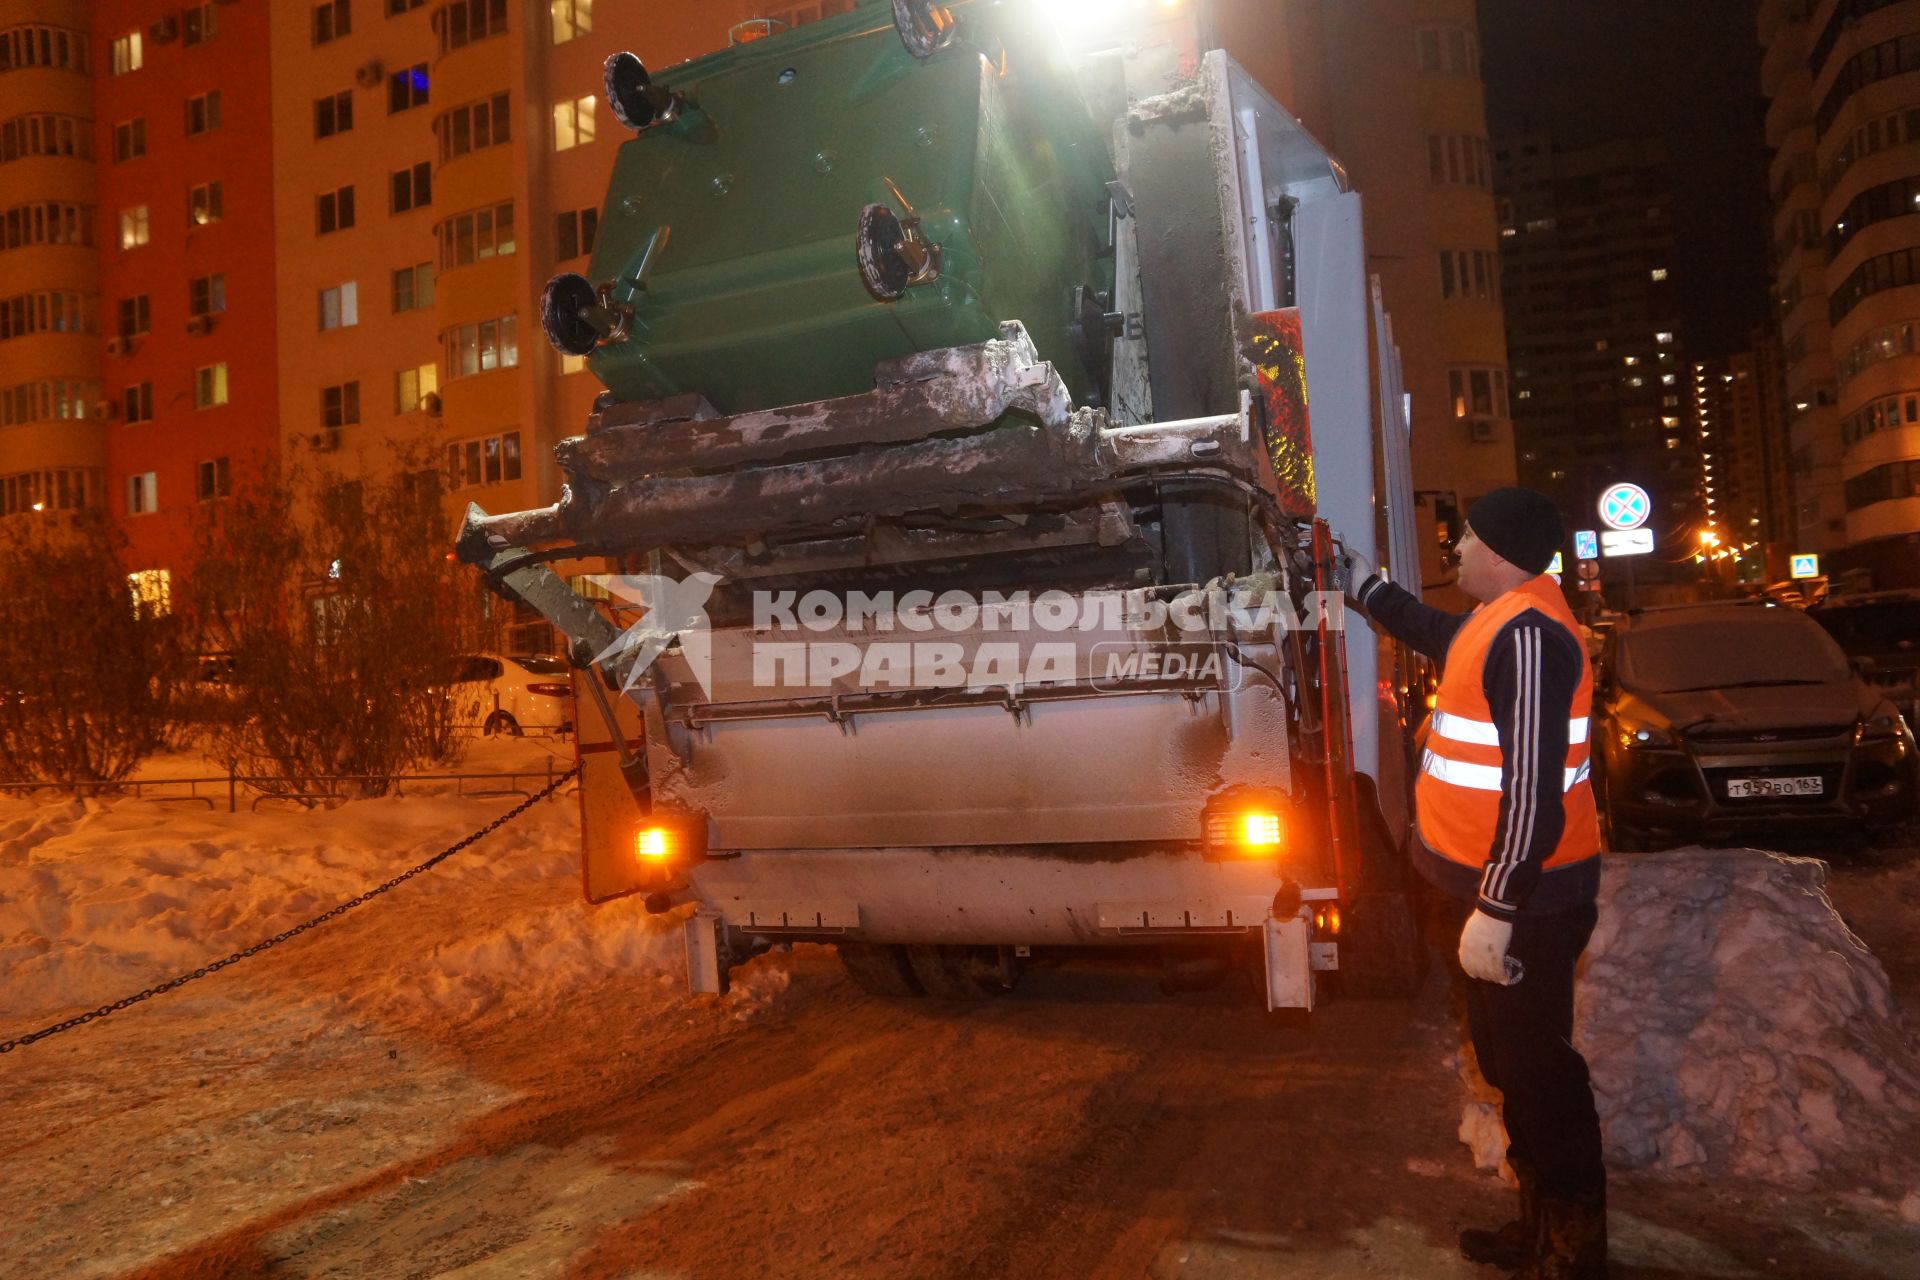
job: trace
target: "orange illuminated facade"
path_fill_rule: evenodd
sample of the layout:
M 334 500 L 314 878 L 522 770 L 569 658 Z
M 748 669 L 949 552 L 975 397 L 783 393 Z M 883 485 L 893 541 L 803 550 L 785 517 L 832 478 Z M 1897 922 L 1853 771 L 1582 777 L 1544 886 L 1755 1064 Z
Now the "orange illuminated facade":
M 169 5 L 148 0 L 97 0 L 90 7 L 94 59 L 95 248 L 99 259 L 107 502 L 129 541 L 131 569 L 175 573 L 188 554 L 196 511 L 224 497 L 276 449 L 275 267 L 272 238 L 274 169 L 266 70 L 268 7 L 238 4 Z
M 0 0 L 0 518 L 30 518 L 37 513 L 102 506 L 105 496 L 105 441 L 96 403 L 101 397 L 99 264 L 94 251 L 97 203 L 94 160 L 93 50 L 85 0 Z

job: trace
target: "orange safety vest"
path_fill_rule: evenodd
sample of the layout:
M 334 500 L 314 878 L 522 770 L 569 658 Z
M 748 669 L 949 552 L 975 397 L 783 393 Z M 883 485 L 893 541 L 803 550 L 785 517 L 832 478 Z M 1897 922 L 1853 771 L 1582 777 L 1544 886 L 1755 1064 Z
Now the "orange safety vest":
M 1478 870 L 1501 852 L 1493 848 L 1502 799 L 1503 753 L 1482 682 L 1490 647 L 1505 624 L 1531 608 L 1546 614 L 1576 639 L 1582 667 L 1572 702 L 1564 776 L 1565 828 L 1544 867 L 1558 868 L 1595 856 L 1599 850 L 1598 822 L 1590 777 L 1589 721 L 1592 696 L 1591 669 L 1572 614 L 1553 580 L 1541 574 L 1475 609 L 1457 632 L 1447 652 L 1433 712 L 1422 732 L 1422 763 L 1416 786 L 1416 810 L 1420 836 L 1428 848 L 1455 863 Z

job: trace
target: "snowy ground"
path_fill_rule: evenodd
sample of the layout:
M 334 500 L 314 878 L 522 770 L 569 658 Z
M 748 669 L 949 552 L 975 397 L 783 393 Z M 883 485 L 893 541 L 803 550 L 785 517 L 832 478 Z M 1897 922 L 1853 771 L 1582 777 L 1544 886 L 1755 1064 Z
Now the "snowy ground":
M 1096 964 L 1033 972 L 1013 996 L 978 1006 L 879 1001 L 856 992 L 819 947 L 760 959 L 721 1001 L 683 995 L 677 938 L 628 901 L 590 910 L 579 901 L 570 795 L 319 931 L 106 1019 L 0 1057 L 0 1275 L 47 1276 L 1212 1277 L 1484 1276 L 1452 1255 L 1452 1232 L 1507 1208 L 1497 1177 L 1476 1167 L 1441 979 L 1418 1001 L 1332 1003 L 1303 1031 L 1264 1027 L 1241 987 L 1169 1000 L 1148 976 Z M 1648 875 L 1615 882 L 1582 1007 L 1610 1114 L 1617 1276 L 1913 1277 L 1920 1241 L 1905 1073 L 1920 990 L 1920 851 L 1904 847 L 1867 853 L 1836 868 L 1831 898 L 1873 955 L 1849 946 L 1809 866 L 1720 852 L 1706 868 L 1670 861 L 1657 898 Z M 255 813 L 149 801 L 0 803 L 0 1041 L 239 949 L 420 861 L 515 802 L 426 789 L 314 811 L 270 805 Z M 1628 1000 L 1651 961 L 1637 941 L 1666 934 L 1666 957 L 1701 979 L 1635 1025 Z M 466 767 L 537 768 L 555 742 L 482 743 Z M 1697 895 L 1683 925 L 1655 923 L 1678 882 Z M 1740 976 L 1774 961 L 1765 983 Z

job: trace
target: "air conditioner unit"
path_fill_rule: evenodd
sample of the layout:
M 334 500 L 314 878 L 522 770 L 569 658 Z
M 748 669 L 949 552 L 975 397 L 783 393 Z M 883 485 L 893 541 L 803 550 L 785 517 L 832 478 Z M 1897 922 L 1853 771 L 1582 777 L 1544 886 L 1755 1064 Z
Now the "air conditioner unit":
M 340 444 L 340 431 L 336 428 L 330 428 L 311 434 L 308 438 L 309 447 L 315 452 L 331 452 L 337 450 Z
M 108 355 L 118 357 L 126 355 L 130 349 L 130 340 L 124 336 L 116 335 L 109 338 L 105 344 L 105 348 Z
M 1497 439 L 1496 427 L 1494 422 L 1487 420 L 1475 420 L 1470 423 L 1470 441 L 1477 443 L 1494 443 Z
M 362 87 L 370 88 L 378 86 L 384 78 L 384 66 L 379 60 L 374 60 L 365 64 L 355 71 L 355 82 Z
M 429 392 L 421 396 L 419 403 L 420 408 L 432 416 L 440 416 L 442 409 L 442 402 L 437 393 Z
M 203 336 L 211 331 L 212 321 L 208 315 L 194 315 L 186 323 L 186 332 L 192 336 Z
M 179 32 L 179 20 L 177 16 L 168 16 L 150 24 L 146 31 L 149 41 L 155 44 L 164 44 L 176 38 Z
M 110 399 L 101 399 L 92 403 L 92 416 L 94 420 L 109 421 L 118 417 L 120 412 L 120 405 L 118 401 Z

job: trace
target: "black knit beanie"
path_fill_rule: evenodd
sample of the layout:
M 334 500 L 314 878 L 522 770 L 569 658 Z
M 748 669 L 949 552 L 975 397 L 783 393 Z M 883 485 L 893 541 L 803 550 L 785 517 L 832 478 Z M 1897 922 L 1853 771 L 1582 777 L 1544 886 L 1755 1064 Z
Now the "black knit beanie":
M 1546 571 L 1565 540 L 1565 529 L 1558 509 L 1547 495 L 1525 487 L 1503 487 L 1487 493 L 1470 505 L 1466 522 L 1478 539 L 1506 561 L 1535 575 Z

